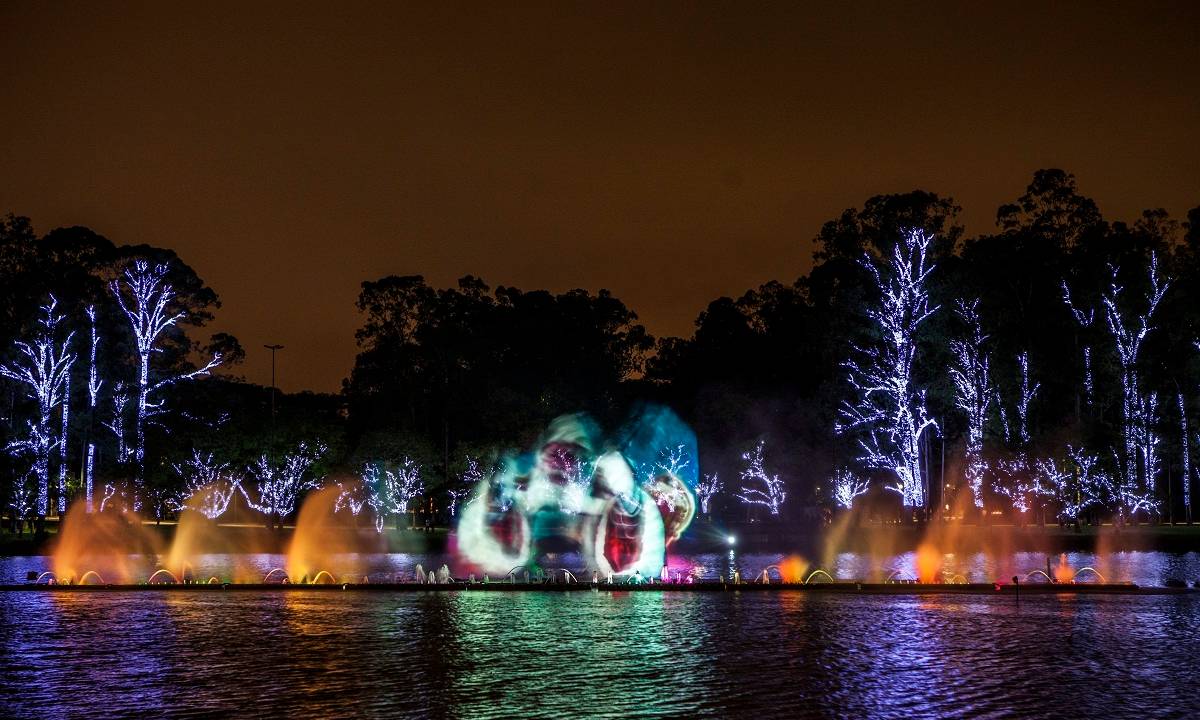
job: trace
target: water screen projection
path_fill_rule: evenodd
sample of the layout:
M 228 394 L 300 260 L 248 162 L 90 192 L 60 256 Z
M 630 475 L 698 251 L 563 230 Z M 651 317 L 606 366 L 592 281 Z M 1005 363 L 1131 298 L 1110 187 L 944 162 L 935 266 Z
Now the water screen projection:
M 552 422 L 534 448 L 502 457 L 495 468 L 478 482 L 459 514 L 457 537 L 460 560 L 484 573 L 503 575 L 517 568 L 536 565 L 545 553 L 578 551 L 589 570 L 602 574 L 656 576 L 665 563 L 666 549 L 682 535 L 694 517 L 699 476 L 695 434 L 672 412 L 663 408 L 644 408 L 618 432 L 607 436 L 585 415 L 563 416 Z

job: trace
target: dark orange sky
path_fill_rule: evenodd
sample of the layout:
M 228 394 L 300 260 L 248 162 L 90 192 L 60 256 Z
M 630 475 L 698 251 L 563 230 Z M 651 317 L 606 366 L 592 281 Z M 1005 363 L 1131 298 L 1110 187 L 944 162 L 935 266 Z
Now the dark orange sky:
M 963 205 L 969 233 L 989 229 L 998 203 L 1017 197 L 1037 167 L 1068 168 L 1111 219 L 1133 218 L 1143 207 L 1162 206 L 1179 216 L 1200 199 L 1200 4 L 1033 3 L 1022 5 L 871 3 L 852 8 L 687 4 L 500 5 L 490 3 L 403 9 L 337 4 L 9 3 L 0 4 L 0 210 L 31 216 L 38 230 L 83 223 L 119 243 L 150 243 L 175 248 L 220 294 L 224 304 L 216 328 L 234 332 L 250 352 L 243 373 L 260 382 L 270 375 L 265 342 L 281 342 L 280 386 L 334 390 L 353 364 L 358 283 L 381 275 L 421 273 L 441 285 L 467 273 L 526 288 L 608 288 L 634 308 L 655 334 L 686 334 L 709 299 L 806 272 L 819 223 L 874 194 L 924 188 L 951 195 Z

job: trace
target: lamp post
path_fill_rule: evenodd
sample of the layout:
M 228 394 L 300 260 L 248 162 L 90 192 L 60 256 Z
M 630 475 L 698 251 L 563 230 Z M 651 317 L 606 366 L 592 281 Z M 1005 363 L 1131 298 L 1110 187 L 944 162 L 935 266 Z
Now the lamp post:
M 267 344 L 262 347 L 271 351 L 271 402 L 270 441 L 269 452 L 273 463 L 276 437 L 275 434 L 275 420 L 276 410 L 275 406 L 276 382 L 275 369 L 276 351 L 281 350 L 285 347 L 280 344 Z M 275 517 L 273 514 L 270 521 L 273 529 L 275 521 Z M 282 518 L 279 518 L 279 527 L 282 531 Z
M 268 344 L 263 347 L 271 351 L 271 415 L 272 425 L 274 425 L 275 415 L 275 393 L 276 389 L 275 385 L 276 379 L 275 372 L 276 362 L 276 351 L 284 349 L 284 346 L 280 344 Z

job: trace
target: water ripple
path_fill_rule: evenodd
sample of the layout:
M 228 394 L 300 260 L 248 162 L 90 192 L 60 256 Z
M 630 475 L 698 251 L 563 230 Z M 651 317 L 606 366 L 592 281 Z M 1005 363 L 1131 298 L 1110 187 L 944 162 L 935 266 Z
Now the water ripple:
M 1099 710 L 1107 717 L 1172 717 L 1192 706 L 1200 685 L 1192 668 L 1200 646 L 1200 600 L 1192 597 L 1040 596 L 1015 604 L 1009 597 L 839 597 L 798 594 L 522 593 L 176 593 L 167 594 L 0 594 L 0 703 L 6 716 L 63 717 L 255 715 L 261 717 L 414 717 L 713 716 L 895 718 L 922 717 L 1072 717 Z

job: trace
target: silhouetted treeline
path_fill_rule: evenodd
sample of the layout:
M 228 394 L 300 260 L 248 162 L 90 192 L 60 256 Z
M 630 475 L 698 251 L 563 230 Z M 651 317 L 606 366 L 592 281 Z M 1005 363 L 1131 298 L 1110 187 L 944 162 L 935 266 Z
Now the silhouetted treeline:
M 697 431 L 702 472 L 719 472 L 726 490 L 712 501 L 717 513 L 744 513 L 733 499 L 743 453 L 764 438 L 768 466 L 787 480 L 790 490 L 786 510 L 828 503 L 828 479 L 837 467 L 855 467 L 855 437 L 833 432 L 839 409 L 849 390 L 843 362 L 879 332 L 865 311 L 878 302 L 880 289 L 862 259 L 886 259 L 901 232 L 917 227 L 935 235 L 929 293 L 940 309 L 920 331 L 917 374 L 940 430 L 925 437 L 924 455 L 932 485 L 961 493 L 964 416 L 955 406 L 950 340 L 967 332 L 951 309 L 958 300 L 978 300 L 998 394 L 984 429 L 984 454 L 998 457 L 1017 448 L 1037 456 L 1061 456 L 1066 444 L 1087 447 L 1108 463 L 1121 438 L 1122 373 L 1100 301 L 1115 271 L 1132 314 L 1146 294 L 1147 267 L 1153 254 L 1171 285 L 1153 318 L 1137 368 L 1145 389 L 1160 396 L 1153 425 L 1161 444 L 1163 516 L 1181 516 L 1183 438 L 1176 397 L 1182 393 L 1188 415 L 1197 412 L 1200 386 L 1200 206 L 1179 219 L 1153 208 L 1131 223 L 1107 219 L 1065 171 L 1042 170 L 1018 198 L 999 207 L 995 230 L 968 237 L 958 221 L 960 209 L 952 199 L 924 191 L 873 197 L 824 224 L 815 235 L 812 272 L 714 300 L 699 314 L 692 337 L 651 339 L 634 311 L 606 291 L 553 293 L 495 287 L 469 275 L 452 288 L 431 288 L 419 274 L 364 282 L 358 302 L 360 352 L 340 396 L 284 396 L 272 422 L 268 390 L 225 373 L 172 389 L 171 412 L 159 420 L 147 445 L 156 483 L 172 483 L 169 464 L 198 446 L 240 464 L 301 438 L 320 438 L 332 447 L 324 469 L 354 473 L 366 462 L 416 458 L 432 489 L 461 473 L 464 458 L 532 444 L 553 417 L 581 410 L 613 426 L 641 401 L 663 402 L 677 410 Z M 187 369 L 201 349 L 241 354 L 234 337 L 195 338 L 219 304 L 217 294 L 169 249 L 118 246 L 84 228 L 63 228 L 37 238 L 26 218 L 10 216 L 0 222 L 0 347 L 8 358 L 16 341 L 34 332 L 39 308 L 53 292 L 63 312 L 78 321 L 89 304 L 99 308 L 105 382 L 132 381 L 130 333 L 107 294 L 107 284 L 135 256 L 167 263 L 186 315 L 154 360 L 160 370 Z M 1021 380 L 1017 357 L 1028 352 L 1030 380 L 1039 386 L 1029 409 L 1030 441 L 1018 443 L 1003 427 L 1014 412 Z M 31 408 L 10 381 L 0 379 L 3 443 L 13 439 Z M 104 411 L 74 413 L 73 432 L 112 439 Z M 1092 313 L 1090 324 L 1082 323 L 1063 299 L 1066 282 L 1076 308 Z M 8 455 L 0 481 L 10 485 L 21 460 Z M 1084 348 L 1090 352 L 1093 394 L 1085 392 Z M 938 490 L 932 496 L 937 506 L 959 501 Z M 109 462 L 103 474 L 117 478 L 127 469 Z M 78 475 L 79 453 L 72 450 L 71 473 Z M 875 489 L 868 500 L 880 505 L 883 494 Z M 71 393 L 87 387 L 81 375 Z
M 879 289 L 862 258 L 887 258 L 900 232 L 918 227 L 935 235 L 930 291 L 938 310 L 919 335 L 918 379 L 929 391 L 928 404 L 941 429 L 925 438 L 930 483 L 961 492 L 963 416 L 955 406 L 949 340 L 966 332 L 953 310 L 956 300 L 978 300 L 998 394 L 985 427 L 984 454 L 999 457 L 1021 445 L 1029 454 L 1061 456 L 1067 443 L 1086 446 L 1107 463 L 1119 442 L 1122 393 L 1112 334 L 1104 318 L 1100 295 L 1111 283 L 1114 268 L 1132 313 L 1145 294 L 1149 259 L 1153 253 L 1172 285 L 1152 321 L 1140 362 L 1144 386 L 1161 397 L 1156 422 L 1162 461 L 1163 517 L 1180 512 L 1182 439 L 1175 395 L 1183 391 L 1189 413 L 1194 412 L 1200 374 L 1194 342 L 1200 334 L 1200 259 L 1200 207 L 1178 221 L 1159 209 L 1148 210 L 1132 224 L 1106 220 L 1068 172 L 1046 170 L 1037 172 L 1024 194 L 999 208 L 995 231 L 968 237 L 957 220 L 961 210 L 952 199 L 923 191 L 873 197 L 826 223 L 815 236 L 813 271 L 792 281 L 773 281 L 735 298 L 717 298 L 700 314 L 690 338 L 662 338 L 651 344 L 632 311 L 608 295 L 527 293 L 501 288 L 492 294 L 478 278 L 465 277 L 457 289 L 434 290 L 416 276 L 365 283 L 359 302 L 366 321 L 358 337 L 363 348 L 346 388 L 354 437 L 404 437 L 453 470 L 454 458 L 493 445 L 525 445 L 553 416 L 582 409 L 612 420 L 643 399 L 666 402 L 691 422 L 699 437 L 703 470 L 721 473 L 727 491 L 713 502 L 727 512 L 742 513 L 731 498 L 746 449 L 765 437 L 769 463 L 789 480 L 791 506 L 828 504 L 828 481 L 835 468 L 856 464 L 856 438 L 834 434 L 838 408 L 849 392 L 843 363 L 878 331 L 865 312 L 878 300 Z M 1015 414 L 1021 380 L 1017 356 L 1028 353 L 1030 382 L 1039 386 L 1029 409 L 1029 444 L 1002 428 Z M 1094 314 L 1090 327 L 1080 327 L 1064 299 L 1063 282 L 1069 283 L 1075 305 Z M 1095 397 L 1084 399 L 1083 347 L 1092 353 Z M 933 503 L 952 501 L 935 488 Z M 989 491 L 991 509 L 1003 503 Z

